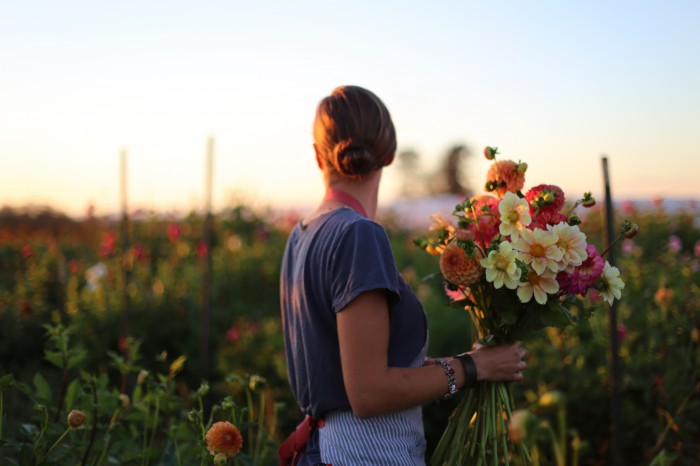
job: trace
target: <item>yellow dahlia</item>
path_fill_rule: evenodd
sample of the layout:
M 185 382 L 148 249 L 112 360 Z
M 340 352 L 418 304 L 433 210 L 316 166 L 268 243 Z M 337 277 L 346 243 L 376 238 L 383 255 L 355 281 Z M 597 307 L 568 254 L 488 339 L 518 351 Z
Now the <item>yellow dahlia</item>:
M 586 249 L 587 245 L 586 239 L 586 235 L 580 230 L 578 226 L 572 226 L 564 222 L 552 226 L 548 224 L 547 229 L 557 235 L 558 239 L 556 244 L 559 247 L 563 254 L 562 258 L 559 264 L 559 270 L 571 273 L 575 267 L 579 267 L 588 256 Z
M 520 279 L 520 271 L 516 263 L 517 251 L 513 250 L 511 245 L 508 241 L 504 241 L 499 244 L 498 250 L 491 250 L 486 258 L 481 259 L 480 264 L 485 268 L 486 272 L 485 276 L 487 281 L 493 283 L 496 289 L 500 289 L 504 285 L 509 289 L 516 289 Z
M 563 258 L 563 253 L 557 245 L 558 237 L 555 233 L 537 228 L 533 231 L 529 230 L 522 231 L 518 239 L 513 242 L 513 249 L 519 252 L 518 258 L 530 266 L 537 274 L 541 275 L 547 268 L 553 272 L 557 272 L 559 268 L 558 262 Z
M 614 299 L 621 299 L 621 290 L 624 289 L 625 285 L 621 279 L 619 269 L 610 265 L 606 260 L 601 278 L 600 293 L 605 301 L 612 305 Z
M 213 424 L 206 435 L 206 440 L 207 448 L 212 455 L 222 454 L 229 458 L 233 457 L 239 453 L 242 447 L 243 441 L 241 433 L 237 427 L 227 421 L 221 421 Z
M 522 303 L 528 303 L 534 296 L 537 303 L 542 305 L 546 304 L 548 298 L 548 294 L 552 295 L 559 291 L 559 285 L 553 272 L 546 271 L 540 275 L 531 270 L 527 275 L 525 282 L 520 283 L 516 294 Z
M 445 280 L 455 285 L 468 286 L 477 282 L 480 278 L 483 270 L 478 261 L 483 257 L 478 249 L 474 249 L 475 253 L 474 257 L 468 257 L 465 251 L 454 243 L 449 243 L 443 252 L 440 259 L 440 269 Z
M 531 223 L 532 219 L 530 215 L 530 208 L 526 199 L 521 198 L 512 192 L 507 192 L 499 204 L 498 207 L 501 222 L 499 228 L 501 235 L 506 236 L 510 235 L 513 240 L 517 239 L 521 231 L 525 230 L 527 226 Z

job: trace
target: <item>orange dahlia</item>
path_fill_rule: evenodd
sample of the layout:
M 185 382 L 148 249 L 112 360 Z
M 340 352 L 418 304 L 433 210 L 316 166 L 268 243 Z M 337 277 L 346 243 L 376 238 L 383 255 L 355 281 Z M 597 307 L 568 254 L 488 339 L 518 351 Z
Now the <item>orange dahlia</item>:
M 487 174 L 487 191 L 496 191 L 499 197 L 503 197 L 506 192 L 515 192 L 521 190 L 524 185 L 524 174 L 528 165 L 521 163 L 516 163 L 511 160 L 501 160 L 492 164 Z
M 78 410 L 71 410 L 67 416 L 67 423 L 69 427 L 73 429 L 77 429 L 81 427 L 86 423 L 87 419 L 86 415 L 82 411 Z
M 445 280 L 455 285 L 467 286 L 472 284 L 480 279 L 483 269 L 479 263 L 479 261 L 482 257 L 478 249 L 475 249 L 475 257 L 468 257 L 465 251 L 454 243 L 450 243 L 443 252 L 440 259 L 440 269 Z
M 230 458 L 238 454 L 242 448 L 243 440 L 239 429 L 228 421 L 221 421 L 213 424 L 206 435 L 206 440 L 207 448 L 212 455 L 222 454 Z

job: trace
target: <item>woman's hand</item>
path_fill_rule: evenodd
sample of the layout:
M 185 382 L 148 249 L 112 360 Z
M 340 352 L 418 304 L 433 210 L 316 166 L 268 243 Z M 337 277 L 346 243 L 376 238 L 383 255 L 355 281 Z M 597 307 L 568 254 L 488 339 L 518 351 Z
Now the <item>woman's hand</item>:
M 515 343 L 492 346 L 485 346 L 478 344 L 474 345 L 474 350 L 469 352 L 477 368 L 477 380 L 496 381 L 518 381 L 523 380 L 523 375 L 522 371 L 528 366 L 524 360 L 527 355 L 527 351 L 521 347 L 520 341 Z

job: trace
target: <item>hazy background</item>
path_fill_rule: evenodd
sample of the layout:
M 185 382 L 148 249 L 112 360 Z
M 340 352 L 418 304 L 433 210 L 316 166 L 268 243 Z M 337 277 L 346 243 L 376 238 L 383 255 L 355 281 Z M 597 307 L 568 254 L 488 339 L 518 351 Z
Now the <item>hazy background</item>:
M 313 203 L 323 189 L 312 152 L 311 125 L 317 102 L 339 84 L 357 84 L 375 91 L 388 105 L 397 126 L 400 151 L 415 150 L 426 173 L 435 169 L 451 145 L 465 144 L 478 154 L 484 145 L 498 145 L 504 157 L 528 162 L 527 187 L 544 182 L 560 184 L 574 198 L 585 191 L 602 192 L 600 154 L 608 154 L 616 198 L 700 198 L 700 58 L 700 1 L 598 1 L 576 2 L 548 1 L 449 2 L 385 1 L 322 2 L 218 1 L 200 2 L 158 1 L 0 1 L 0 205 L 48 204 L 71 215 L 82 215 L 91 203 L 99 216 L 119 209 L 119 152 L 128 150 L 129 208 L 188 211 L 203 206 L 206 138 L 215 137 L 214 209 L 220 208 L 235 200 L 284 207 Z M 480 189 L 488 162 L 473 156 L 467 166 L 469 183 Z M 396 169 L 387 170 L 382 202 L 394 200 L 400 180 Z

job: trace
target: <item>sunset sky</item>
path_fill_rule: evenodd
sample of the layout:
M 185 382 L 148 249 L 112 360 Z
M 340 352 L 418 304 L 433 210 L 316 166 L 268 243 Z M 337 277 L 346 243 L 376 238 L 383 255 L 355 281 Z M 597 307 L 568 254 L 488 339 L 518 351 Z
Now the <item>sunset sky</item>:
M 312 151 L 311 125 L 317 102 L 339 84 L 357 84 L 371 89 L 388 105 L 396 125 L 400 150 L 412 149 L 419 153 L 426 171 L 431 171 L 450 147 L 461 142 L 479 152 L 485 145 L 499 146 L 503 157 L 528 162 L 527 187 L 541 183 L 558 184 L 572 196 L 602 191 L 600 155 L 609 156 L 613 194 L 620 198 L 700 198 L 700 27 L 700 1 L 479 2 L 465 1 L 300 1 L 116 2 L 27 0 L 20 2 L 0 1 L 0 205 L 47 204 L 72 215 L 82 215 L 91 203 L 101 215 L 119 209 L 119 151 L 128 151 L 129 208 L 187 211 L 203 207 L 206 138 L 215 137 L 214 208 L 219 209 L 238 201 L 275 206 L 308 205 L 321 195 L 322 185 Z M 481 187 L 488 163 L 476 156 L 467 165 L 469 181 Z M 388 168 L 381 201 L 390 202 L 396 196 L 397 172 Z

